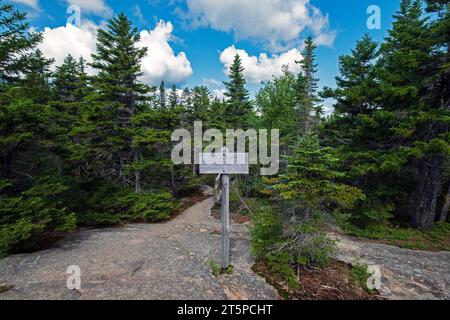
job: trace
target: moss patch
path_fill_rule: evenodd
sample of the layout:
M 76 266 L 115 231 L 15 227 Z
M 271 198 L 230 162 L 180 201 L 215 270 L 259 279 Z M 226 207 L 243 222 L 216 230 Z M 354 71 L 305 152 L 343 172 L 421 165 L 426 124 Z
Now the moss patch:
M 370 293 L 365 290 L 360 284 L 355 282 L 352 277 L 352 267 L 344 263 L 335 260 L 331 260 L 328 266 L 322 269 L 310 268 L 299 268 L 296 272 L 298 276 L 298 289 L 294 289 L 286 284 L 283 275 L 274 273 L 269 267 L 266 260 L 258 260 L 252 269 L 256 273 L 264 277 L 268 283 L 275 287 L 280 295 L 282 299 L 317 300 L 379 300 L 381 299 L 376 292 Z
M 403 248 L 415 250 L 438 251 L 450 251 L 450 223 L 439 223 L 431 230 L 425 231 L 416 229 L 396 227 L 392 226 L 374 225 L 364 228 L 360 228 L 353 226 L 346 226 L 344 229 L 348 235 L 361 239 L 368 239 L 377 242 L 397 246 Z

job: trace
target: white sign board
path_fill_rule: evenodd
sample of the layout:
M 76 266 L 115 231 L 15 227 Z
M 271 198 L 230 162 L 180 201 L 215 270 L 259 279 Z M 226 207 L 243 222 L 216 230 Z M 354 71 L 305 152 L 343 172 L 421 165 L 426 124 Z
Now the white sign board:
M 223 154 L 217 153 L 200 153 L 200 164 L 199 168 L 200 170 L 200 174 L 249 174 L 249 168 L 248 153 L 227 153 Z

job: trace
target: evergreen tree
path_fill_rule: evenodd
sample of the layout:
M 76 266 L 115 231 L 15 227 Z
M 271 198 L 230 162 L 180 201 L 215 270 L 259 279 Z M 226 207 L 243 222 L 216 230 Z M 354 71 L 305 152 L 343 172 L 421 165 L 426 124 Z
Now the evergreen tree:
M 159 106 L 163 111 L 166 107 L 166 92 L 165 85 L 164 81 L 162 81 L 159 88 Z
M 318 82 L 318 78 L 316 78 L 317 68 L 315 53 L 317 46 L 313 41 L 312 37 L 308 37 L 305 42 L 305 48 L 302 52 L 303 59 L 301 61 L 297 61 L 301 68 L 301 72 L 298 74 L 296 86 L 296 103 L 298 123 L 298 139 L 300 136 L 302 130 L 305 133 L 309 133 L 313 125 L 317 124 L 321 114 L 321 107 L 317 105 L 320 101 L 320 100 L 317 94 Z
M 432 101 L 435 76 L 439 70 L 434 64 L 434 48 L 432 32 L 422 10 L 421 1 L 402 0 L 399 10 L 394 17 L 393 27 L 385 41 L 381 46 L 378 58 L 375 44 L 366 37 L 361 40 L 352 54 L 341 58 L 341 77 L 337 77 L 338 89 L 330 94 L 337 99 L 337 114 L 326 126 L 325 138 L 330 139 L 331 145 L 337 145 L 346 162 L 348 173 L 347 178 L 366 193 L 367 198 L 363 205 L 356 210 L 360 215 L 359 221 L 381 221 L 394 215 L 399 219 L 411 219 L 411 225 L 422 228 L 431 228 L 436 218 L 437 201 L 443 180 L 444 165 L 448 156 L 449 144 L 446 121 L 449 112 L 440 104 Z M 412 212 L 408 217 L 402 212 Z
M 42 39 L 42 35 L 34 32 L 29 32 L 29 24 L 26 20 L 26 14 L 15 10 L 13 6 L 9 4 L 4 4 L 2 0 L 1 0 L 0 7 L 0 82 L 4 82 L 13 81 L 19 79 L 21 73 L 27 65 L 29 61 L 30 53 Z
M 140 151 L 133 138 L 134 128 L 132 118 L 145 106 L 150 88 L 140 82 L 138 78 L 142 75 L 140 62 L 147 52 L 147 48 L 137 48 L 136 43 L 141 39 L 137 28 L 132 27 L 132 22 L 122 13 L 108 21 L 107 30 L 100 29 L 98 33 L 96 53 L 92 55 L 93 60 L 92 67 L 98 71 L 98 75 L 93 78 L 93 84 L 96 91 L 95 101 L 101 110 L 99 114 L 93 115 L 95 121 L 99 121 L 98 116 L 104 117 L 101 121 L 104 125 L 101 131 L 102 136 L 99 143 L 96 158 L 108 159 L 107 164 L 101 166 L 101 172 L 111 172 L 113 176 L 121 178 L 122 182 L 127 186 L 128 178 L 124 167 L 130 162 L 137 163 L 140 159 Z M 136 193 L 141 192 L 141 179 L 140 170 L 136 169 L 134 173 L 134 184 Z M 94 114 L 100 111 L 93 109 Z
M 62 65 L 58 66 L 55 71 L 53 85 L 57 100 L 64 102 L 70 102 L 81 101 L 83 97 L 87 94 L 87 75 L 85 71 L 85 61 L 82 57 L 77 61 L 69 54 L 64 60 Z
M 270 180 L 271 185 L 270 191 L 277 200 L 280 214 L 279 218 L 283 221 L 284 229 L 279 240 L 269 248 L 268 258 L 281 266 L 298 265 L 302 266 L 311 265 L 325 266 L 332 255 L 334 242 L 328 238 L 323 230 L 323 224 L 327 221 L 327 217 L 332 210 L 352 208 L 356 201 L 364 199 L 361 190 L 336 181 L 344 174 L 338 170 L 340 159 L 335 156 L 331 148 L 321 146 L 317 136 L 308 134 L 303 136 L 297 146 L 293 147 L 292 154 L 287 157 L 288 166 L 286 171 L 278 177 Z M 284 276 L 295 277 L 291 266 L 285 269 Z M 255 228 L 263 228 L 256 224 Z
M 179 104 L 177 90 L 176 85 L 174 84 L 171 89 L 168 100 L 169 100 L 169 107 L 173 110 L 177 108 Z
M 22 86 L 21 87 L 24 92 L 24 95 L 32 98 L 35 102 L 43 104 L 47 103 L 51 95 L 50 84 L 50 79 L 52 75 L 50 69 L 55 59 L 49 59 L 45 58 L 40 50 L 37 50 L 30 54 L 23 72 Z
M 355 117 L 360 114 L 368 114 L 380 107 L 379 97 L 380 95 L 380 89 L 378 84 L 376 62 L 378 55 L 378 45 L 366 34 L 361 40 L 357 42 L 355 49 L 351 50 L 351 55 L 344 55 L 339 58 L 340 72 L 340 76 L 336 77 L 337 89 L 333 90 L 328 88 L 324 88 L 324 96 L 336 99 L 335 110 L 337 114 L 347 115 L 351 117 Z
M 399 11 L 394 16 L 394 21 L 392 27 L 385 41 L 381 46 L 380 51 L 381 58 L 379 62 L 380 68 L 380 80 L 382 84 L 382 90 L 384 109 L 398 111 L 411 110 L 423 107 L 424 100 L 422 98 L 425 88 L 425 83 L 433 75 L 434 71 L 431 64 L 432 62 L 431 55 L 433 48 L 432 38 L 427 18 L 423 18 L 423 10 L 420 0 L 402 0 Z
M 403 0 L 398 13 L 394 16 L 395 21 L 386 41 L 381 47 L 381 56 L 380 63 L 381 69 L 382 97 L 385 109 L 391 112 L 392 124 L 401 112 L 401 125 L 393 125 L 392 130 L 397 133 L 397 139 L 391 140 L 390 144 L 404 145 L 406 139 L 408 145 L 414 147 L 406 147 L 409 153 L 414 155 L 411 161 L 417 164 L 417 177 L 413 198 L 411 224 L 416 227 L 429 228 L 433 226 L 436 217 L 437 201 L 443 178 L 443 167 L 448 150 L 449 140 L 446 136 L 447 127 L 445 123 L 448 112 L 430 98 L 430 86 L 433 82 L 437 69 L 433 61 L 434 42 L 427 18 L 423 18 L 422 1 Z M 404 157 L 400 149 L 399 154 Z
M 201 86 L 197 86 L 193 88 L 191 93 L 192 99 L 193 111 L 193 115 L 194 121 L 204 121 L 204 122 L 208 120 L 207 115 L 210 105 L 210 93 L 207 87 Z M 207 126 L 206 122 L 204 126 Z
M 381 149 L 388 131 L 389 125 L 382 123 L 384 111 L 381 110 L 380 96 L 381 94 L 378 77 L 378 67 L 377 63 L 378 55 L 377 44 L 371 40 L 366 34 L 356 45 L 349 55 L 340 56 L 340 76 L 336 77 L 337 89 L 325 88 L 323 96 L 336 98 L 335 114 L 326 122 L 322 131 L 322 138 L 325 143 L 334 147 L 343 161 L 342 171 L 346 173 L 344 181 L 363 190 L 366 195 L 366 199 L 355 210 L 352 215 L 353 222 L 359 224 L 368 224 L 381 222 L 392 217 L 395 206 L 392 200 L 397 194 L 396 188 L 391 185 L 392 179 L 392 160 L 397 158 L 389 156 L 389 153 Z
M 245 89 L 246 81 L 244 75 L 244 69 L 242 65 L 241 59 L 237 53 L 230 68 L 229 75 L 229 82 L 224 82 L 226 89 L 225 96 L 228 98 L 226 102 L 225 116 L 227 124 L 233 128 L 241 128 L 243 129 L 248 127 L 248 121 L 252 112 L 252 105 L 249 100 L 249 94 L 246 88 Z
M 435 61 L 436 68 L 439 70 L 433 85 L 433 89 L 430 95 L 431 103 L 441 107 L 445 115 L 450 108 L 450 21 L 450 4 L 445 0 L 427 0 L 427 11 L 436 14 L 438 18 L 433 21 L 432 28 L 436 45 L 440 50 L 436 50 Z M 439 215 L 439 221 L 446 221 L 450 210 L 450 160 L 448 156 L 444 161 L 444 172 L 445 176 L 442 191 L 442 208 Z M 442 128 L 442 131 L 449 131 L 448 123 L 445 128 Z M 446 138 L 448 142 L 450 138 Z
M 222 131 L 226 130 L 226 126 L 224 116 L 224 111 L 226 106 L 226 102 L 222 100 L 221 100 L 216 97 L 211 101 L 207 116 L 208 122 L 210 128 L 216 128 Z

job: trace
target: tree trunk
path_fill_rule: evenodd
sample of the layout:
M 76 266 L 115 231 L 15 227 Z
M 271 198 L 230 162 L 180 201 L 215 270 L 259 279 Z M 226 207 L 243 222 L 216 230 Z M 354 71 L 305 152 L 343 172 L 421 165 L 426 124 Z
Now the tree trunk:
M 174 166 L 172 166 L 171 171 L 171 186 L 172 192 L 175 192 L 176 191 L 175 174 L 175 170 Z
M 414 204 L 413 211 L 411 219 L 411 226 L 415 228 L 419 228 L 419 223 L 422 210 L 422 200 L 425 183 L 428 172 L 427 167 L 427 159 L 420 159 L 418 174 L 414 199 Z
M 141 183 L 141 174 L 140 170 L 135 170 L 135 193 L 139 194 L 142 190 Z M 139 152 L 136 150 L 134 150 L 134 159 L 135 165 L 139 160 Z
M 447 217 L 450 207 L 450 183 L 448 189 L 448 190 L 446 195 L 444 205 L 441 212 L 439 221 L 444 222 L 446 221 Z
M 58 158 L 57 162 L 58 174 L 61 178 L 62 177 L 64 176 L 64 172 L 63 161 L 61 158 Z
M 10 152 L 6 152 L 8 153 L 4 156 L 4 162 L 3 160 L 4 168 L 4 172 L 6 177 L 11 177 L 12 173 L 11 166 L 12 160 L 12 156 Z
M 431 229 L 433 226 L 435 221 L 437 201 L 442 180 L 442 171 L 443 157 L 440 155 L 433 155 L 431 159 L 430 167 L 426 185 L 423 195 L 424 195 L 423 206 L 419 224 L 420 229 Z

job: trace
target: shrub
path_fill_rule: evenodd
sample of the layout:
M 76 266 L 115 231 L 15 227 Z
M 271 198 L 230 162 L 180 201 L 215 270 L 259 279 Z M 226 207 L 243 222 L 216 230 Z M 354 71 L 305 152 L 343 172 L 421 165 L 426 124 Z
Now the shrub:
M 64 207 L 58 199 L 68 188 L 61 182 L 47 178 L 36 181 L 36 185 L 23 192 L 16 196 L 12 196 L 5 194 L 1 195 L 0 208 L 0 255 L 4 255 L 12 249 L 19 246 L 24 242 L 38 233 L 46 230 L 61 231 L 69 231 L 74 229 L 76 225 L 76 218 L 75 213 Z
M 251 229 L 251 240 L 252 238 L 251 248 L 252 252 L 255 256 L 260 257 L 264 256 L 277 241 L 279 241 L 282 234 L 282 226 L 280 222 L 279 218 L 273 207 L 266 205 L 257 209 L 253 217 L 253 225 Z
M 368 266 L 364 264 L 357 262 L 352 267 L 351 271 L 350 276 L 353 282 L 359 285 L 366 291 L 370 293 L 373 291 L 369 289 L 367 285 L 367 280 L 368 280 L 370 276 L 368 272 Z
M 291 257 L 290 253 L 282 252 L 280 253 L 269 253 L 267 256 L 268 266 L 272 272 L 281 276 L 282 276 L 288 287 L 294 290 L 299 289 L 298 279 L 294 271 Z
M 177 208 L 177 203 L 170 192 L 144 192 L 139 194 L 133 193 L 129 193 L 117 199 L 117 203 L 125 213 L 124 217 L 128 217 L 133 220 L 142 220 L 154 222 L 169 219 L 172 214 Z
M 136 194 L 129 188 L 124 189 L 111 185 L 105 185 L 89 198 L 88 211 L 79 214 L 79 220 L 81 224 L 98 225 L 111 225 L 118 224 L 125 221 L 145 221 L 154 222 L 168 219 L 178 207 L 178 203 L 174 198 L 171 193 L 164 190 L 159 190 L 143 192 Z

